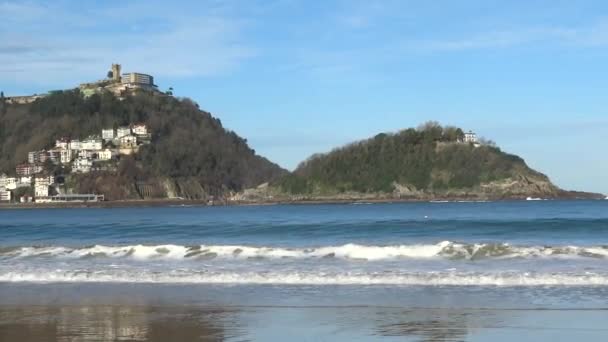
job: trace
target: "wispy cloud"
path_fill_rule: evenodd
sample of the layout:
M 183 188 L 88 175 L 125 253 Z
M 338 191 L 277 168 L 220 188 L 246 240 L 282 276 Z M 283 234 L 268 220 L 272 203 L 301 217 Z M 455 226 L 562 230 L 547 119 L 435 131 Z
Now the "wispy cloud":
M 256 53 L 255 49 L 241 40 L 241 33 L 246 25 L 244 21 L 231 17 L 222 4 L 216 5 L 211 1 L 204 14 L 197 10 L 178 12 L 165 5 L 146 1 L 79 11 L 67 6 L 9 2 L 0 3 L 0 59 L 2 77 L 14 77 L 14 82 L 65 85 L 85 79 L 102 77 L 111 62 L 121 62 L 127 70 L 147 72 L 160 76 L 183 77 L 210 76 L 228 72 Z
M 603 21 L 587 27 L 543 27 L 527 28 L 511 30 L 496 30 L 480 33 L 475 33 L 461 38 L 445 39 L 432 39 L 420 41 L 408 41 L 405 45 L 415 50 L 435 52 L 467 50 L 474 50 L 504 48 L 508 48 L 540 43 L 545 43 L 568 47 L 596 47 L 608 45 L 608 23 Z

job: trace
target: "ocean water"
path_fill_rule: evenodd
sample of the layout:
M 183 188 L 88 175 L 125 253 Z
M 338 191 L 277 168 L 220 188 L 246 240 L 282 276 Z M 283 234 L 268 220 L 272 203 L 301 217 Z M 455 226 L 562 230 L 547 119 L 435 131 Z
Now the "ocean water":
M 153 331 L 158 313 L 188 306 L 187 316 L 209 315 L 209 308 L 220 309 L 222 319 L 213 319 L 222 334 L 212 336 L 211 340 L 281 340 L 281 336 L 299 331 L 301 340 L 407 339 L 418 340 L 511 340 L 520 330 L 529 331 L 516 338 L 527 340 L 571 338 L 608 338 L 603 322 L 608 322 L 608 201 L 527 201 L 523 202 L 425 203 L 245 206 L 239 207 L 193 207 L 0 210 L 0 341 L 3 330 L 23 340 L 24 327 L 13 323 L 32 316 L 56 323 L 68 308 L 80 307 L 96 313 L 90 321 L 106 322 L 99 317 L 115 317 L 117 307 L 129 308 L 138 331 Z M 91 336 L 106 340 L 108 331 L 96 329 Z M 141 340 L 154 340 L 153 335 L 143 333 Z M 45 312 L 30 311 L 41 306 L 50 308 Z M 63 335 L 54 332 L 54 341 Z M 263 319 L 268 324 L 253 324 Z

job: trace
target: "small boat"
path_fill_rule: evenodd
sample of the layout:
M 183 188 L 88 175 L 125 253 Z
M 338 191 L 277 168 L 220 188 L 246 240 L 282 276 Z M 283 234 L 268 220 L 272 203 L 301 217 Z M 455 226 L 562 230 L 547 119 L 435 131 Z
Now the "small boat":
M 540 198 L 528 197 L 527 196 L 526 201 L 541 201 L 544 199 Z

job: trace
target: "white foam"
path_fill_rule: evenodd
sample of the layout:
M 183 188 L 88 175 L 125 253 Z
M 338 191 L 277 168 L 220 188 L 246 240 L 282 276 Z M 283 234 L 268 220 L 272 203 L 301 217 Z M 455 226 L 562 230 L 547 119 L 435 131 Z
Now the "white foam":
M 434 258 L 476 260 L 481 259 L 538 258 L 608 258 L 608 248 L 600 246 L 512 246 L 508 244 L 467 244 L 445 241 L 435 244 L 423 244 L 380 246 L 353 244 L 304 248 L 228 245 L 203 245 L 191 247 L 171 244 L 163 245 L 94 246 L 79 248 L 70 248 L 61 246 L 43 247 L 22 247 L 0 254 L 0 259 L 47 258 L 73 259 L 94 257 L 103 258 L 130 258 L 138 260 L 172 260 L 208 258 L 241 259 L 261 258 L 276 259 L 287 258 L 300 259 L 329 257 L 348 260 L 356 260 L 379 261 L 403 258 L 414 259 L 430 259 Z
M 79 282 L 112 283 L 156 283 L 179 284 L 246 284 L 291 285 L 394 285 L 423 286 L 603 286 L 608 285 L 608 275 L 589 273 L 576 274 L 522 273 L 491 273 L 483 274 L 473 273 L 439 272 L 400 274 L 370 273 L 337 273 L 332 274 L 322 273 L 276 272 L 252 273 L 209 273 L 178 271 L 164 273 L 124 271 L 97 271 L 93 272 L 52 270 L 47 272 L 8 272 L 0 275 L 0 282 L 29 282 L 46 283 Z

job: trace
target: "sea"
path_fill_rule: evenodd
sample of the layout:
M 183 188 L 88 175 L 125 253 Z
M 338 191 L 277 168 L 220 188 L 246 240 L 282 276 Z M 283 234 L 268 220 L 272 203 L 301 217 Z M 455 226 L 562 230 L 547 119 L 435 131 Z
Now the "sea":
M 177 206 L 132 208 L 0 209 L 0 341 L 489 341 L 535 341 L 608 340 L 608 200 L 582 201 L 535 201 L 319 204 L 250 206 Z

